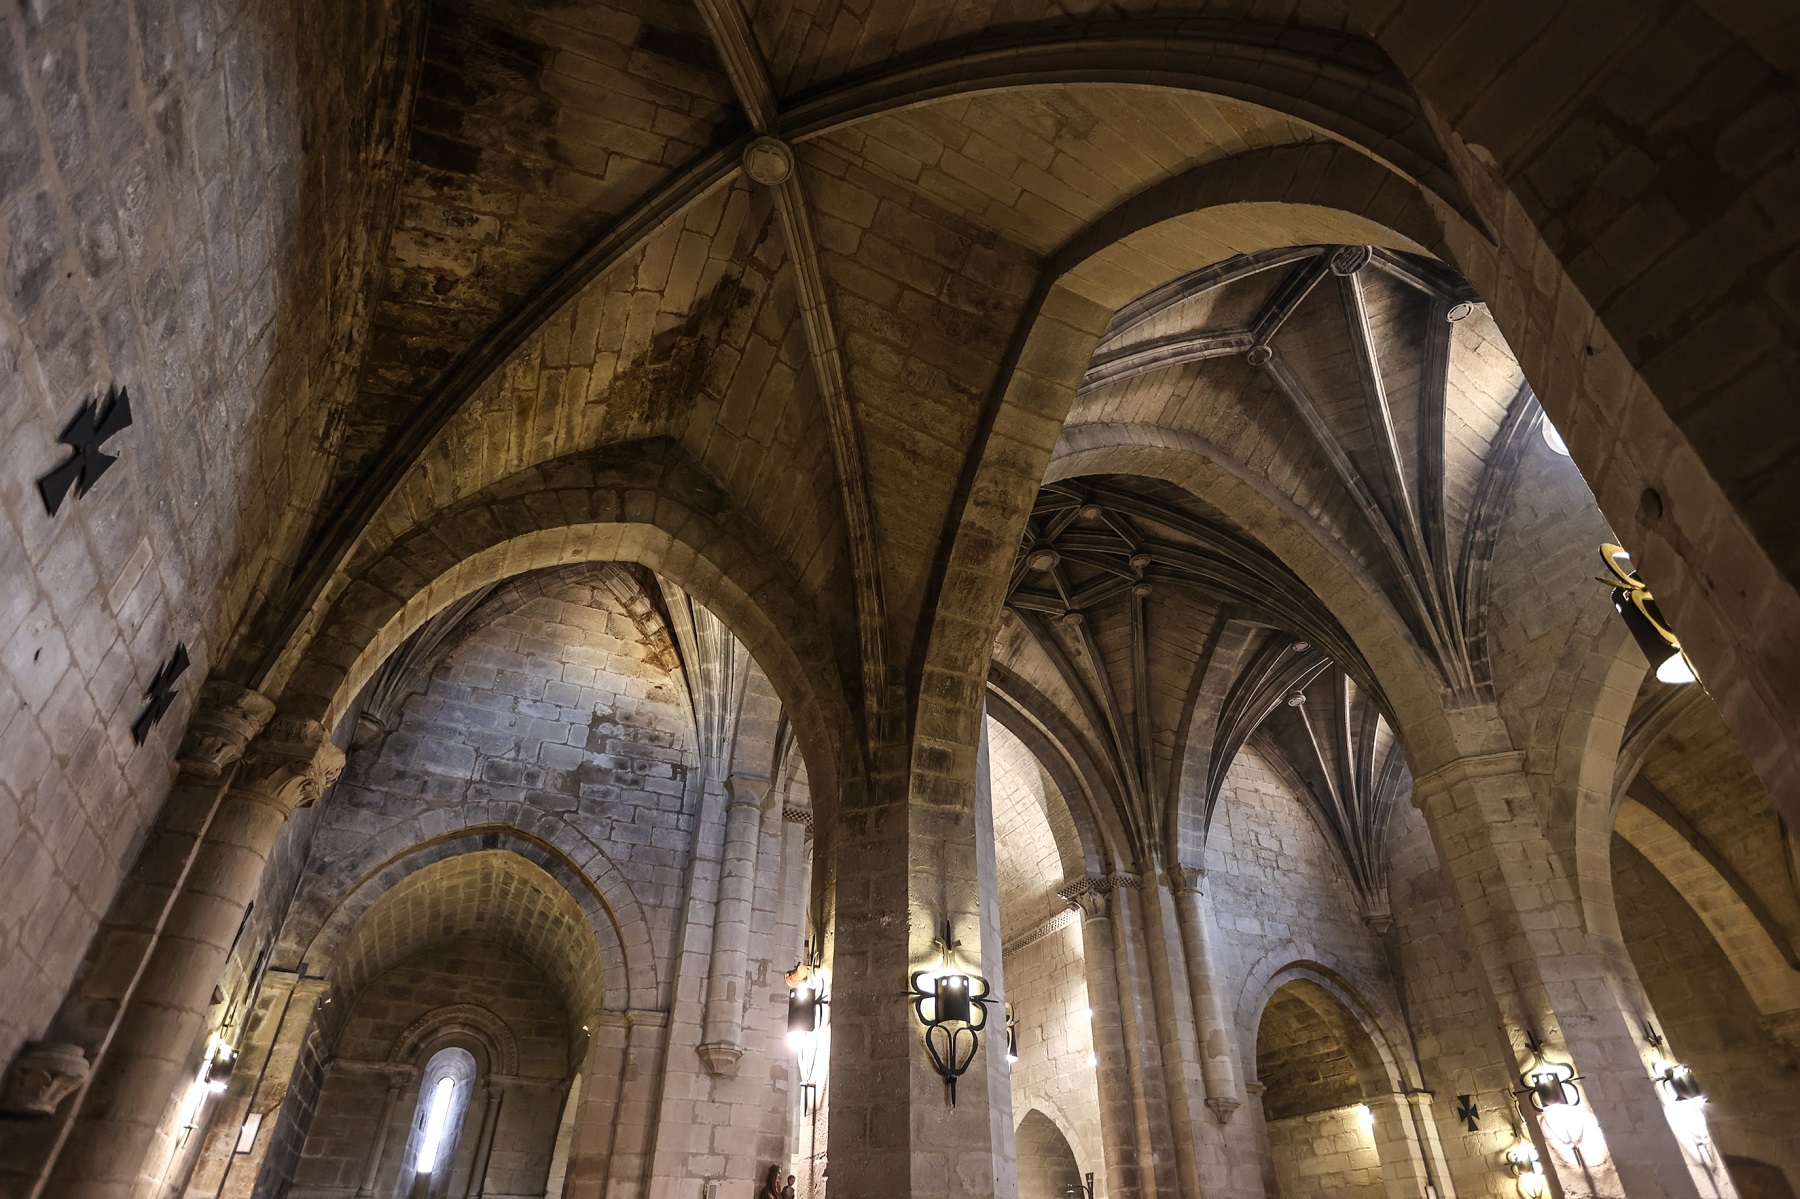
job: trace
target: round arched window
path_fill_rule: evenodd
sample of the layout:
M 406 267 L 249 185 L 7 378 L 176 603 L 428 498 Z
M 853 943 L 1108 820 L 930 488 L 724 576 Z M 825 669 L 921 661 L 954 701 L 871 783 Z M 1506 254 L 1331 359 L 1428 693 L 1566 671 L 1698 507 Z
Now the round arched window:
M 439 1195 L 453 1164 L 456 1146 L 477 1072 L 476 1060 L 466 1049 L 447 1047 L 430 1056 L 423 1070 L 417 1105 L 413 1117 L 402 1169 L 400 1194 L 412 1196 Z

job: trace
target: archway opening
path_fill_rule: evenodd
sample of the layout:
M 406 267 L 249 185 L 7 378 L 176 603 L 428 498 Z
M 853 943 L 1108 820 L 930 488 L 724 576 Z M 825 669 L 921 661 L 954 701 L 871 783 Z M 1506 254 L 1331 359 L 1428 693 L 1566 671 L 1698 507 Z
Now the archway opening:
M 1015 1132 L 1019 1167 L 1019 1199 L 1071 1199 L 1084 1194 L 1082 1174 L 1072 1148 L 1057 1125 L 1039 1109 L 1028 1111 Z
M 1315 983 L 1299 979 L 1279 987 L 1266 1006 L 1257 1033 L 1257 1072 L 1261 1082 L 1275 1193 L 1291 1199 L 1300 1196 L 1342 1196 L 1385 1197 L 1374 1113 L 1368 1101 L 1387 1089 L 1379 1080 L 1375 1047 L 1365 1031 L 1337 999 Z

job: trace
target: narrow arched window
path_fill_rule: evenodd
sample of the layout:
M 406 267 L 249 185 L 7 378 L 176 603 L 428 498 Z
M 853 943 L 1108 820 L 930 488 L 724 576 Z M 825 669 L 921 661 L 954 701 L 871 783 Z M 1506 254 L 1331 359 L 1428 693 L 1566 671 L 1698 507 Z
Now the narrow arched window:
M 417 1105 L 412 1118 L 398 1194 L 414 1199 L 443 1195 L 455 1160 L 455 1152 L 477 1072 L 476 1060 L 467 1050 L 448 1046 L 429 1057 L 421 1073 Z
M 447 1074 L 439 1078 L 427 1097 L 422 1097 L 427 1106 L 424 1115 L 424 1128 L 415 1165 L 416 1173 L 432 1174 L 438 1161 L 456 1090 L 455 1080 Z

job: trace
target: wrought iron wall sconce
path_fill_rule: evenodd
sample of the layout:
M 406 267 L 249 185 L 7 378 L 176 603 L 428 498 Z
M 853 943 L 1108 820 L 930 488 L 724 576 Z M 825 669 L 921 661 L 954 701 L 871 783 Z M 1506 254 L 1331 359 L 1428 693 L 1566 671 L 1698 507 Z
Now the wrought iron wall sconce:
M 987 1025 L 990 988 L 985 978 L 962 971 L 956 960 L 960 942 L 954 939 L 950 922 L 945 921 L 940 939 L 941 965 L 911 972 L 909 998 L 922 1030 L 929 1059 L 945 1082 L 948 1106 L 955 1107 L 957 1080 L 967 1071 L 979 1047 L 980 1035 Z
M 1632 569 L 1628 552 L 1616 544 L 1606 543 L 1601 546 L 1602 558 L 1612 578 L 1599 580 L 1612 585 L 1612 602 L 1659 680 L 1665 684 L 1680 685 L 1697 682 L 1698 678 L 1676 635 L 1667 623 L 1643 579 Z
M 1548 1193 L 1548 1183 L 1537 1148 L 1526 1138 L 1522 1136 L 1504 1152 L 1503 1158 L 1514 1178 L 1522 1199 L 1542 1199 Z
M 804 957 L 788 975 L 787 1041 L 796 1054 L 800 1077 L 803 1113 L 810 1115 L 817 1105 L 817 1084 L 816 1073 L 821 1043 L 824 1012 L 829 1003 L 822 963 L 814 954 L 809 942 Z
M 1578 1144 L 1586 1133 L 1586 1116 L 1581 1107 L 1582 1097 L 1577 1083 L 1580 1078 L 1572 1064 L 1550 1060 L 1545 1055 L 1543 1044 L 1534 1031 L 1527 1030 L 1526 1041 L 1532 1056 L 1532 1064 L 1520 1074 L 1523 1088 L 1515 1093 L 1543 1117 L 1545 1128 L 1579 1155 Z
M 1704 1091 L 1690 1067 L 1668 1057 L 1666 1042 L 1649 1023 L 1645 1022 L 1643 1026 L 1646 1041 L 1655 1052 L 1652 1064 L 1652 1072 L 1658 1087 L 1669 1102 L 1705 1101 Z

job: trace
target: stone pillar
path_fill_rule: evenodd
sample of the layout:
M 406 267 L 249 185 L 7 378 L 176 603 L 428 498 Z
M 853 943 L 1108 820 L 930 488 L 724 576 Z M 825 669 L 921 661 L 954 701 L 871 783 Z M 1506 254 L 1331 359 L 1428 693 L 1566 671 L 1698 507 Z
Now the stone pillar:
M 1003 947 L 998 900 L 998 872 L 992 807 L 990 749 L 984 720 L 978 760 L 976 795 L 977 863 L 981 955 L 979 967 L 993 993 L 989 1043 L 994 1051 L 981 1055 L 988 1077 L 990 1134 L 995 1148 L 996 1162 L 995 1195 L 1005 1197 L 1018 1195 L 1018 1170 L 1011 1089 L 1011 1067 L 1006 1054 L 1006 1009 L 1007 993 L 1004 976 Z
M 1685 1155 L 1644 1066 L 1633 1027 L 1617 1002 L 1605 962 L 1588 939 L 1572 883 L 1544 833 L 1519 753 L 1509 752 L 1461 758 L 1414 780 L 1414 801 L 1426 817 L 1445 874 L 1467 926 L 1498 1024 L 1505 1030 L 1515 1078 L 1533 1062 L 1527 1034 L 1538 1036 L 1546 1056 L 1572 1065 L 1581 1077 L 1583 1137 L 1573 1147 L 1551 1135 L 1540 1120 L 1527 1120 L 1547 1168 L 1555 1172 L 1564 1195 L 1733 1199 L 1729 1181 L 1708 1178 L 1697 1155 Z
M 255 1064 L 258 1074 L 234 1123 L 218 1132 L 226 1163 L 216 1199 L 250 1199 L 258 1175 L 275 1144 L 281 1124 L 281 1114 L 307 1042 L 307 1035 L 327 985 L 322 978 L 305 978 L 273 968 L 265 973 L 262 986 L 264 1016 L 252 1024 L 246 1040 L 252 1049 L 240 1053 L 238 1072 L 251 1068 L 251 1054 L 259 1052 L 261 1060 Z M 242 1122 L 253 1112 L 262 1117 L 253 1145 L 247 1153 L 234 1152 Z
M 768 781 L 734 776 L 726 781 L 727 798 L 724 855 L 715 914 L 700 1056 L 714 1075 L 734 1077 L 743 1051 L 744 992 L 761 832 L 762 807 L 769 788 Z
M 1156 1027 L 1150 997 L 1151 985 L 1139 912 L 1122 890 L 1137 890 L 1142 882 L 1136 875 L 1115 874 L 1099 882 L 1112 890 L 1111 910 L 1118 992 L 1127 1049 L 1131 1057 L 1140 1125 L 1140 1150 L 1149 1170 L 1139 1176 L 1145 1195 L 1171 1199 L 1178 1194 L 1177 1156 L 1175 1152 L 1175 1132 L 1170 1116 L 1168 1088 L 1155 1035 Z
M 138 996 L 155 951 L 194 868 L 197 853 L 217 815 L 222 798 L 248 745 L 271 719 L 275 706 L 259 693 L 219 682 L 206 683 L 176 760 L 178 774 L 139 855 L 90 944 L 75 983 L 52 1022 L 44 1040 L 78 1049 L 89 1065 L 69 1086 L 58 1089 L 56 1114 L 47 1121 L 0 1122 L 0 1192 L 35 1198 L 44 1194 L 53 1170 L 89 1103 L 92 1082 L 116 1042 L 122 1020 Z M 162 1103 L 146 1117 L 152 1124 L 164 1114 Z
M 504 1084 L 490 1081 L 485 1088 L 485 1104 L 476 1142 L 471 1156 L 468 1179 L 463 1192 L 463 1199 L 479 1199 L 484 1193 L 489 1161 L 492 1151 L 497 1123 L 504 1096 Z
M 1399 1094 L 1387 1093 L 1368 1097 L 1364 1101 L 1372 1118 L 1371 1134 L 1380 1165 L 1383 1184 L 1389 1199 L 1419 1199 L 1426 1194 L 1426 1185 L 1430 1178 L 1408 1104 Z
M 567 1199 L 620 1199 L 647 1194 L 654 1136 L 657 1093 L 661 1080 L 668 1021 L 666 1012 L 634 1010 L 623 1012 L 600 1011 L 589 1018 L 590 1038 L 582 1092 L 572 1141 L 564 1194 Z
M 86 1101 L 52 1172 L 51 1193 L 70 1199 L 126 1199 L 136 1184 L 159 1119 L 191 1081 L 194 1050 L 233 939 L 252 900 L 278 833 L 293 809 L 316 800 L 341 769 L 343 758 L 316 721 L 276 718 L 246 750 L 236 774 L 205 831 L 138 984 L 120 1014 L 111 1047 L 96 1067 Z
M 1202 1192 L 1200 1150 L 1203 1086 L 1194 1048 L 1197 1040 L 1188 974 L 1180 950 L 1180 937 L 1171 894 L 1153 881 L 1150 885 L 1131 890 L 1124 898 L 1139 909 L 1138 918 L 1145 935 L 1156 1035 L 1167 1089 L 1170 1118 L 1173 1126 L 1177 1184 L 1183 1199 L 1200 1199 Z
M 357 1192 L 359 1199 L 375 1195 L 380 1181 L 382 1162 L 389 1139 L 397 1105 L 409 1082 L 412 1070 L 395 1070 L 389 1074 L 379 1122 L 366 1162 L 363 1181 Z
M 1104 1153 L 1105 1185 L 1108 1199 L 1142 1199 L 1146 1192 L 1142 1184 L 1140 1163 L 1147 1160 L 1147 1148 L 1139 1144 L 1140 1121 L 1121 1016 L 1109 897 L 1107 891 L 1084 888 L 1067 892 L 1069 900 L 1082 915 L 1083 953 L 1089 1003 L 1092 1011 L 1091 1028 Z
M 1205 872 L 1199 867 L 1177 866 L 1171 874 L 1198 1031 L 1200 1064 L 1206 1095 L 1205 1102 L 1221 1125 L 1228 1123 L 1241 1102 L 1233 1046 L 1233 1032 L 1227 1020 L 1223 998 L 1215 981 L 1210 946 L 1210 925 L 1201 885 Z
M 948 920 L 958 965 L 976 973 L 983 957 L 977 858 L 977 819 L 974 787 L 979 727 L 969 727 L 965 749 L 919 750 L 932 769 L 901 770 L 843 787 L 835 818 L 823 833 L 828 858 L 819 865 L 831 888 L 831 1057 L 829 1068 L 828 1192 L 867 1199 L 991 1197 L 995 1190 L 998 1154 L 989 1113 L 989 1078 L 981 1062 L 975 1060 L 957 1083 L 957 1107 L 949 1106 L 946 1085 L 929 1061 L 907 992 L 911 973 L 941 961 L 939 939 Z M 1003 1052 L 1003 1016 L 990 1009 L 990 1025 L 981 1038 L 979 1053 Z

